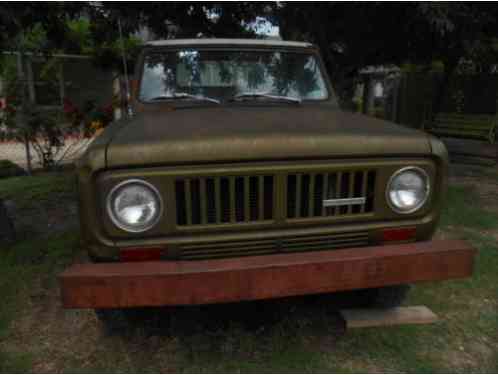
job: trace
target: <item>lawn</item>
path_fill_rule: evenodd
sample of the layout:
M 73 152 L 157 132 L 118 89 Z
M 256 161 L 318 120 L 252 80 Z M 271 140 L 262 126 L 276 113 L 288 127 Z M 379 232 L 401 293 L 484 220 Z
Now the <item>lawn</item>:
M 66 266 L 84 257 L 80 248 L 76 220 L 67 220 L 71 225 L 57 226 L 47 234 L 39 232 L 43 225 L 35 226 L 12 247 L 0 247 L 0 372 L 344 372 L 498 372 L 498 209 L 495 204 L 498 180 L 494 171 L 485 170 L 480 176 L 452 177 L 440 231 L 437 236 L 443 238 L 465 238 L 480 250 L 473 279 L 433 284 L 420 284 L 412 289 L 407 305 L 428 305 L 443 319 L 434 325 L 363 329 L 346 331 L 336 310 L 353 296 L 349 293 L 272 301 L 188 308 L 153 309 L 139 313 L 127 332 L 119 335 L 106 335 L 92 312 L 87 310 L 64 311 L 60 306 L 55 275 Z M 0 179 L 0 195 L 13 201 L 19 214 L 33 214 L 34 210 L 62 210 L 74 199 L 72 174 L 31 176 Z M 49 220 L 53 215 L 41 215 L 42 220 Z

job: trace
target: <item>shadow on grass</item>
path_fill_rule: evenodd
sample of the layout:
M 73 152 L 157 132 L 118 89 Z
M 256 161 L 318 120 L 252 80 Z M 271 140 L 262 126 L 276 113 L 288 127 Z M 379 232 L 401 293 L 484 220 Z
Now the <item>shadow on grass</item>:
M 332 326 L 338 335 L 344 332 L 344 324 L 339 314 L 338 309 L 366 306 L 367 297 L 364 291 L 355 291 L 353 292 L 346 292 L 269 300 L 210 305 L 150 308 L 132 309 L 124 310 L 129 330 L 119 332 L 113 331 L 113 334 L 122 335 L 134 334 L 188 336 L 195 335 L 201 332 L 217 332 L 230 329 L 231 327 L 236 326 L 250 333 L 256 333 L 274 328 L 291 322 L 305 325 L 316 324 L 317 332 L 326 327 L 328 332 Z

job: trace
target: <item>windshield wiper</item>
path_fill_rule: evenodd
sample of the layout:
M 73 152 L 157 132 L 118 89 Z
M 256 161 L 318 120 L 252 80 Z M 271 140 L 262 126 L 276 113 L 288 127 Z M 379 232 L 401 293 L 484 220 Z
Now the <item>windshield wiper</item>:
M 199 101 L 205 101 L 217 104 L 221 104 L 220 100 L 213 98 L 200 95 L 191 94 L 183 92 L 179 92 L 181 93 L 174 93 L 170 95 L 163 95 L 159 96 L 149 99 L 151 101 L 155 101 L 173 99 L 191 99 Z
M 299 104 L 303 101 L 299 98 L 287 96 L 273 95 L 268 93 L 252 92 L 244 92 L 234 95 L 231 100 L 234 101 L 243 100 L 247 98 L 265 98 L 269 99 L 274 100 L 286 101 L 292 103 Z

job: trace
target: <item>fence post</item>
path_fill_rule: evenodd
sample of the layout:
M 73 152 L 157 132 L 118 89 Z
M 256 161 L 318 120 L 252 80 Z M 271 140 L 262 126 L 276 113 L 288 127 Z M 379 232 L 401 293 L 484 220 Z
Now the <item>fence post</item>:
M 16 119 L 18 128 L 24 128 L 23 134 L 26 153 L 26 158 L 27 174 L 32 175 L 31 154 L 28 131 L 26 127 L 25 121 L 26 103 L 26 83 L 23 66 L 23 54 L 20 48 L 17 53 L 17 69 L 19 85 L 20 96 L 21 102 L 20 110 L 16 115 Z
M 399 122 L 398 118 L 398 114 L 400 90 L 400 83 L 401 77 L 396 77 L 393 84 L 392 93 L 392 100 L 391 117 L 390 121 L 397 123 Z
M 363 85 L 362 106 L 362 113 L 364 114 L 368 114 L 369 108 L 368 109 L 369 104 L 370 88 L 370 77 L 369 75 L 365 75 L 363 81 Z

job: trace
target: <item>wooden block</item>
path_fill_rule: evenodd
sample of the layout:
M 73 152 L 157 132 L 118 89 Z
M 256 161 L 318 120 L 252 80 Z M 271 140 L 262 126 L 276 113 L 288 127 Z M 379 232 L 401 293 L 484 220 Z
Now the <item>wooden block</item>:
M 433 281 L 467 277 L 472 275 L 474 259 L 476 252 L 466 241 L 443 240 L 434 241 L 387 245 L 326 251 L 308 252 L 210 260 L 80 264 L 71 266 L 59 276 L 63 305 L 67 308 L 119 308 L 123 307 L 203 304 L 263 299 L 378 287 L 426 281 Z
M 438 316 L 425 306 L 413 306 L 409 307 L 400 307 L 388 309 L 357 309 L 339 310 L 346 323 L 347 328 L 358 328 L 384 326 L 414 324 L 429 324 L 438 321 Z

